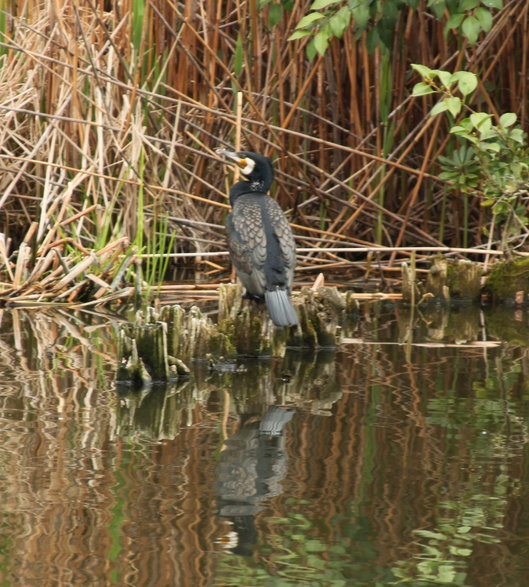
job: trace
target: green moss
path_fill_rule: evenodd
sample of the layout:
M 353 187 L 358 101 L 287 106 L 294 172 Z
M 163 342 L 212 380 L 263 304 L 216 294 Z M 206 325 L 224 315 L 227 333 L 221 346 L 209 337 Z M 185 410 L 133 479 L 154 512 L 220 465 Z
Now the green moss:
M 455 261 L 447 259 L 444 255 L 437 255 L 432 258 L 431 265 L 426 281 L 426 292 L 432 294 L 436 298 L 448 301 L 449 299 L 474 300 L 479 298 L 481 286 L 481 266 L 466 260 L 459 260 Z
M 527 295 L 529 292 L 529 257 L 522 258 L 506 262 L 501 262 L 494 265 L 483 289 L 491 294 L 493 301 L 500 301 L 513 300 L 518 292 L 523 291 Z
M 481 274 L 482 276 L 481 266 L 466 260 L 460 260 L 448 264 L 447 269 L 447 281 L 451 298 L 473 300 L 479 298 L 481 286 Z

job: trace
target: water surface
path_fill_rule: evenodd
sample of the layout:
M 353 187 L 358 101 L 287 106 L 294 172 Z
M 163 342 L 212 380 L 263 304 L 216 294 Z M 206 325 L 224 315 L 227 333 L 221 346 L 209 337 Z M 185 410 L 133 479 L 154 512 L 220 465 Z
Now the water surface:
M 1 316 L 0 365 L 0 509 L 1 513 L 0 580 L 5 585 L 280 585 L 389 585 L 401 582 L 417 585 L 526 585 L 529 569 L 528 463 L 527 459 L 529 402 L 528 317 L 525 311 L 505 308 L 488 314 L 467 306 L 447 312 L 431 309 L 416 313 L 381 304 L 364 306 L 345 328 L 345 343 L 338 351 L 291 352 L 283 359 L 240 360 L 211 372 L 203 362 L 194 362 L 192 379 L 167 388 L 134 391 L 115 382 L 119 317 L 58 312 L 4 310 Z

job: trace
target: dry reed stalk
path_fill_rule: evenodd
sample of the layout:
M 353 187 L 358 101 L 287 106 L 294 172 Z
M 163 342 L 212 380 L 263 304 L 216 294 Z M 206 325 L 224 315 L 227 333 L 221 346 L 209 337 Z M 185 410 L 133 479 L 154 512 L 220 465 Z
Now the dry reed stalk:
M 15 280 L 14 275 L 11 268 L 11 263 L 9 259 L 9 245 L 7 241 L 4 233 L 0 233 L 0 261 L 4 271 L 5 271 L 12 282 Z
M 327 262 L 352 263 L 337 256 L 357 251 L 332 251 L 342 245 L 374 243 L 376 220 L 381 221 L 381 244 L 427 246 L 434 244 L 459 245 L 459 227 L 452 222 L 444 234 L 436 221 L 442 209 L 442 186 L 431 163 L 446 144 L 446 124 L 426 119 L 430 99 L 410 100 L 409 62 L 423 62 L 437 67 L 483 69 L 479 92 L 491 111 L 517 111 L 523 124 L 527 124 L 527 52 L 510 49 L 528 46 L 528 3 L 514 0 L 498 16 L 491 32 L 477 45 L 460 51 L 453 37 L 442 35 L 442 25 L 413 10 L 403 10 L 397 28 L 408 41 L 401 45 L 397 34 L 391 58 L 392 93 L 382 94 L 380 53 L 368 53 L 365 34 L 357 41 L 351 28 L 341 41 L 333 41 L 327 53 L 309 64 L 303 51 L 306 41 L 288 42 L 287 37 L 311 4 L 297 1 L 272 30 L 267 28 L 269 8 L 235 1 L 208 0 L 198 6 L 150 0 L 140 23 L 131 2 L 122 3 L 121 9 L 105 12 L 88 0 L 64 0 L 51 12 L 42 4 L 34 4 L 26 20 L 19 18 L 25 3 L 14 0 L 12 21 L 0 40 L 1 59 L 0 76 L 0 157 L 5 168 L 0 181 L 0 233 L 0 260 L 5 267 L 5 279 L 22 286 L 25 271 L 31 286 L 48 278 L 58 260 L 78 269 L 75 251 L 96 252 L 123 236 L 140 246 L 157 233 L 159 219 L 169 217 L 169 230 L 175 233 L 178 254 L 194 251 L 204 256 L 223 246 L 222 227 L 227 206 L 225 176 L 212 153 L 221 144 L 263 152 L 276 158 L 278 200 L 290 213 L 301 243 L 320 242 L 299 261 L 305 271 Z M 115 250 L 92 276 L 115 289 L 120 287 L 133 257 L 113 272 L 110 263 L 121 263 Z M 394 134 L 392 148 L 386 154 L 382 146 L 386 123 L 381 118 L 381 104 L 386 104 Z M 469 229 L 472 245 L 480 244 L 483 215 L 473 211 Z M 457 198 L 447 197 L 446 215 L 455 219 L 459 206 Z M 81 270 L 67 286 L 74 287 L 78 279 L 98 285 Z M 37 253 L 34 260 L 20 247 L 23 241 Z M 238 42 L 242 52 L 240 64 L 234 61 Z M 64 280 L 70 273 L 65 269 L 53 274 Z M 61 255 L 48 255 L 60 243 Z
M 13 287 L 18 288 L 23 280 L 25 275 L 30 258 L 31 251 L 30 247 L 26 243 L 22 243 L 19 249 L 18 253 L 17 262 L 15 268 L 15 272 L 13 280 Z

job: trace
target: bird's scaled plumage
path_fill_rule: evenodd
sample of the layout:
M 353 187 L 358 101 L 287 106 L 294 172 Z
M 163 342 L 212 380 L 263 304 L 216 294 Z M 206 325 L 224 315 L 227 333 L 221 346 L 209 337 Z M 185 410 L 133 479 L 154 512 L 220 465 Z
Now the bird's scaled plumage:
M 250 152 L 235 152 L 218 149 L 217 153 L 230 159 L 236 163 L 245 179 L 234 184 L 230 190 L 230 202 L 233 210 L 228 216 L 226 225 L 228 246 L 233 264 L 248 296 L 265 302 L 271 319 L 278 326 L 298 325 L 297 314 L 290 300 L 295 264 L 295 244 L 291 228 L 278 203 L 267 194 L 273 179 L 273 168 L 269 158 Z

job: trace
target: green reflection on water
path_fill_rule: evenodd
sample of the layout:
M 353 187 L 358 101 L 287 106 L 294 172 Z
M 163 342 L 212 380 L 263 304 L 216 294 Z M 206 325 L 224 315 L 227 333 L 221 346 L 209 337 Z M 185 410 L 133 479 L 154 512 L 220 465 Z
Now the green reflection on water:
M 117 391 L 112 387 L 116 355 L 112 328 L 98 323 L 92 332 L 74 319 L 75 335 L 67 317 L 21 316 L 5 319 L 0 354 L 0 511 L 3 525 L 0 546 L 0 582 L 16 585 L 58 576 L 73 584 L 107 584 L 260 585 L 481 585 L 525 585 L 529 567 L 527 496 L 529 469 L 527 456 L 529 403 L 529 352 L 525 345 L 505 343 L 494 348 L 454 344 L 484 339 L 488 321 L 474 308 L 466 317 L 463 334 L 458 330 L 462 309 L 450 316 L 426 311 L 421 315 L 378 308 L 350 327 L 352 342 L 336 353 L 290 353 L 283 359 L 239 361 L 232 372 L 210 371 L 200 362 L 193 366 L 193 378 L 172 387 Z M 494 332 L 514 332 L 518 341 L 529 340 L 528 316 L 504 312 L 492 322 Z M 242 557 L 222 548 L 227 537 L 237 538 L 238 506 L 244 508 L 251 531 Z M 233 474 L 232 494 L 220 483 L 227 466 Z M 433 342 L 453 344 L 442 348 L 412 345 Z
M 360 519 L 354 523 L 350 520 L 336 527 L 327 525 L 316 519 L 310 517 L 304 512 L 311 503 L 305 500 L 291 500 L 287 501 L 290 508 L 288 516 L 268 518 L 270 533 L 267 543 L 260 544 L 254 557 L 236 557 L 227 553 L 220 554 L 218 573 L 216 584 L 230 586 L 264 585 L 279 586 L 307 585 L 311 586 L 326 585 L 340 587 L 350 585 L 372 585 L 381 584 L 393 578 L 390 571 L 377 565 L 377 554 L 369 538 L 374 530 L 366 528 L 366 520 Z M 339 530 L 345 530 L 342 535 Z

